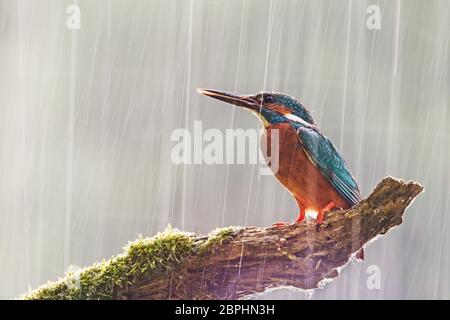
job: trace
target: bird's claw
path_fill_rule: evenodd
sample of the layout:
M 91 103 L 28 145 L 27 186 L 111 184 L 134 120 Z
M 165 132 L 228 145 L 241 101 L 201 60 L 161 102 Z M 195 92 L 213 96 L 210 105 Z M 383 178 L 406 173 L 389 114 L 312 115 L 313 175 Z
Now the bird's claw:
M 316 223 L 316 231 L 319 232 L 320 230 L 320 226 L 321 228 L 322 223 Z
M 297 220 L 293 222 L 277 222 L 272 224 L 272 227 L 284 227 L 296 224 L 300 224 L 303 220 Z
M 283 227 L 288 226 L 291 224 L 287 222 L 275 222 L 277 223 L 273 223 L 272 226 L 273 227 Z

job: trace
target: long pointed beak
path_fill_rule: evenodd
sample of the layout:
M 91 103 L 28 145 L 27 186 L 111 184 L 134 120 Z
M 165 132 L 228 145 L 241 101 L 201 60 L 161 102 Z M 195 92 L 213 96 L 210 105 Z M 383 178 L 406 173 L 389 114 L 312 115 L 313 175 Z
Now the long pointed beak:
M 230 104 L 254 110 L 258 110 L 262 107 L 260 103 L 254 96 L 248 95 L 243 95 L 216 90 L 208 89 L 202 89 L 198 88 L 197 91 L 199 93 L 216 99 Z

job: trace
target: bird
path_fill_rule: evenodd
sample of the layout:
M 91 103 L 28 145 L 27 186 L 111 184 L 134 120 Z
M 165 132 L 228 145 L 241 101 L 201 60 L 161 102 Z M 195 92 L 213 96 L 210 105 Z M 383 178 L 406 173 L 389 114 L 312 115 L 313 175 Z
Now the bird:
M 279 181 L 291 194 L 297 203 L 299 210 L 298 216 L 294 223 L 301 223 L 305 218 L 305 213 L 312 211 L 317 213 L 316 222 L 318 226 L 322 224 L 326 213 L 338 209 L 348 209 L 361 202 L 361 194 L 357 183 L 350 171 L 343 157 L 331 141 L 319 128 L 310 111 L 304 105 L 294 98 L 286 94 L 273 92 L 263 92 L 247 95 L 212 89 L 204 89 L 198 88 L 198 93 L 247 110 L 255 114 L 262 122 L 265 130 L 261 138 L 261 148 L 267 161 L 270 150 L 272 134 L 274 129 L 278 129 L 279 157 L 278 169 L 273 173 Z M 283 226 L 291 224 L 286 222 L 277 222 L 272 226 Z

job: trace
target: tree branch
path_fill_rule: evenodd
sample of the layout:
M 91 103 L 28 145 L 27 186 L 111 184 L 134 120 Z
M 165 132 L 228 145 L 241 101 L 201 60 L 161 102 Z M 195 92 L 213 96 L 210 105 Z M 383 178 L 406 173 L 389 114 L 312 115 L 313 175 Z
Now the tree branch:
M 345 211 L 333 211 L 326 216 L 323 224 L 319 227 L 312 221 L 281 227 L 260 228 L 250 227 L 241 229 L 228 240 L 218 245 L 213 245 L 200 254 L 194 254 L 188 257 L 179 265 L 156 277 L 152 276 L 128 286 L 124 286 L 114 289 L 114 298 L 121 299 L 230 299 L 241 298 L 271 288 L 282 286 L 291 286 L 303 289 L 316 289 L 327 280 L 337 277 L 340 269 L 370 241 L 402 223 L 403 213 L 412 200 L 424 189 L 416 182 L 406 182 L 388 177 L 381 181 L 369 197 L 353 208 Z M 195 241 L 205 241 L 205 236 L 194 236 Z

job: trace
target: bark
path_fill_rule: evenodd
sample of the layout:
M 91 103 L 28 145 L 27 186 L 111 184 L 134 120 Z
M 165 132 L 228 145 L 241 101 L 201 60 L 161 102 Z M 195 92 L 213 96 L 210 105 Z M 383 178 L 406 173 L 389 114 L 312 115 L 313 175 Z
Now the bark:
M 360 204 L 348 210 L 337 210 L 326 214 L 323 225 L 317 226 L 314 220 L 286 226 L 262 228 L 256 227 L 248 227 L 241 230 L 228 241 L 213 247 L 201 256 L 196 255 L 189 258 L 180 266 L 169 273 L 141 281 L 128 287 L 116 290 L 115 297 L 119 299 L 233 299 L 242 298 L 272 288 L 283 286 L 291 286 L 302 289 L 314 289 L 320 287 L 329 280 L 337 277 L 341 268 L 352 258 L 361 257 L 363 247 L 367 244 L 402 223 L 405 210 L 414 198 L 424 189 L 416 182 L 406 182 L 388 177 L 381 181 L 367 199 L 363 200 Z M 202 236 L 197 237 L 201 242 Z

